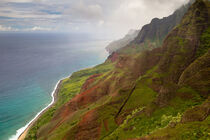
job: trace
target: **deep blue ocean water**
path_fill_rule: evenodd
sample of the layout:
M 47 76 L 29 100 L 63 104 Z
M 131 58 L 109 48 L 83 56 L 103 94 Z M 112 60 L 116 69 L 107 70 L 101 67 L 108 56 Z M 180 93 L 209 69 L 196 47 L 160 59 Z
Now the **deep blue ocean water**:
M 54 88 L 58 80 L 69 75 L 73 72 L 83 68 L 92 66 L 103 62 L 108 55 L 104 49 L 108 42 L 91 38 L 87 35 L 71 34 L 46 34 L 42 33 L 38 34 L 26 33 L 1 33 L 0 36 L 0 140 L 7 140 L 16 134 L 16 131 L 27 124 L 35 115 L 51 102 L 52 99 L 50 95 Z

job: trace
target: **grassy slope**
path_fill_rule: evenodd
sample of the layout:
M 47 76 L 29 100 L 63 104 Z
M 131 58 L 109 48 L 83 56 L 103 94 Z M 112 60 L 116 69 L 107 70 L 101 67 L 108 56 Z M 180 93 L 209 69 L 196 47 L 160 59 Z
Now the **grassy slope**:
M 123 123 L 105 139 L 117 139 L 140 138 L 150 134 L 152 135 L 144 138 L 171 139 L 199 139 L 197 138 L 205 139 L 209 138 L 209 122 L 208 111 L 201 112 L 200 116 L 203 120 L 198 121 L 195 116 L 200 114 L 192 109 L 186 113 L 192 113 L 191 118 L 195 117 L 195 121 L 185 123 L 181 123 L 182 116 L 187 109 L 195 108 L 204 102 L 204 101 L 209 102 L 208 98 L 209 92 L 209 65 L 210 59 L 207 52 L 210 46 L 209 43 L 209 28 L 207 28 L 201 36 L 201 42 L 195 57 L 203 56 L 189 66 L 191 60 L 193 56 L 189 56 L 193 52 L 188 48 L 193 46 L 184 36 L 180 37 L 180 32 L 183 34 L 187 33 L 188 38 L 191 34 L 193 38 L 195 34 L 199 34 L 195 28 L 198 20 L 203 20 L 198 17 L 191 19 L 189 17 L 195 15 L 193 7 L 184 18 L 181 25 L 166 39 L 165 43 L 167 46 L 164 51 L 165 51 L 159 64 L 152 69 L 148 71 L 148 73 L 140 79 L 140 82 L 137 82 L 137 86 L 139 85 L 141 89 L 145 87 L 145 83 L 151 85 L 152 79 L 160 79 L 158 84 L 169 91 L 158 96 L 158 97 L 153 103 L 149 102 L 145 105 L 142 105 L 142 100 L 147 101 L 147 97 L 151 95 L 154 91 L 146 90 L 140 90 L 136 89 L 130 99 L 132 104 L 128 103 L 124 108 L 130 108 L 134 103 L 136 107 L 145 107 L 144 111 L 138 109 L 133 113 L 130 114 L 129 119 L 125 119 Z M 202 74 L 202 70 L 207 71 L 205 76 L 190 77 L 190 82 L 179 85 L 176 84 L 177 79 L 180 75 L 179 72 L 182 65 L 185 66 L 186 64 L 190 67 L 186 67 L 188 72 L 196 71 L 198 76 Z M 184 26 L 185 22 L 189 22 L 188 27 Z M 196 88 L 193 84 L 197 83 L 200 82 Z M 169 63 L 165 63 L 167 59 L 172 61 Z M 207 92 L 204 98 L 202 92 Z M 197 69 L 191 69 L 192 65 L 196 65 L 192 67 Z M 176 47 L 177 43 L 180 49 Z M 134 96 L 135 100 L 133 100 L 132 96 Z M 161 107 L 157 106 L 161 103 Z M 200 86 L 201 89 L 197 90 Z M 137 93 L 140 97 L 136 96 Z M 141 84 L 143 81 L 144 85 Z M 169 57 L 174 55 L 174 57 Z M 154 99 L 150 97 L 149 99 Z
M 110 62 L 109 60 L 105 63 L 94 68 L 80 71 L 73 74 L 70 79 L 65 79 L 62 84 L 59 94 L 59 101 L 43 115 L 30 130 L 26 139 L 48 139 L 52 140 L 69 139 L 121 139 L 138 138 L 143 137 L 147 139 L 153 138 L 164 139 L 184 139 L 189 138 L 196 139 L 200 138 L 205 139 L 209 137 L 209 132 L 208 101 L 209 89 L 210 85 L 209 80 L 209 41 L 209 25 L 206 21 L 205 17 L 207 5 L 209 9 L 209 3 L 204 4 L 201 0 L 197 0 L 197 4 L 189 10 L 187 15 L 183 19 L 180 25 L 175 28 L 167 37 L 161 49 L 145 52 L 134 52 L 135 49 L 131 49 L 132 55 L 123 52 L 117 57 L 115 62 Z M 66 121 L 62 123 L 51 132 L 48 131 L 62 118 L 55 118 L 61 114 L 63 105 L 80 92 L 82 86 L 90 75 L 99 73 L 101 74 L 92 84 L 88 85 L 89 89 L 98 85 L 98 88 L 93 91 L 90 95 L 102 94 L 106 89 L 106 94 L 105 94 L 93 102 L 89 102 L 80 106 L 74 111 L 74 115 L 69 117 Z M 199 10 L 200 16 L 197 15 Z M 95 95 L 91 99 L 95 99 Z M 200 90 L 198 87 L 202 87 Z M 200 113 L 198 110 L 202 110 Z M 189 118 L 193 118 L 191 121 Z
M 36 135 L 38 130 L 42 127 L 50 122 L 57 109 L 58 111 L 60 107 L 71 99 L 80 92 L 80 90 L 85 81 L 90 75 L 108 72 L 113 67 L 111 63 L 110 62 L 106 62 L 106 63 L 99 65 L 95 67 L 86 69 L 73 73 L 70 78 L 65 79 L 63 80 L 59 90 L 58 97 L 57 97 L 58 99 L 56 103 L 46 112 L 42 115 L 30 129 L 28 134 L 26 138 L 26 140 L 37 139 Z

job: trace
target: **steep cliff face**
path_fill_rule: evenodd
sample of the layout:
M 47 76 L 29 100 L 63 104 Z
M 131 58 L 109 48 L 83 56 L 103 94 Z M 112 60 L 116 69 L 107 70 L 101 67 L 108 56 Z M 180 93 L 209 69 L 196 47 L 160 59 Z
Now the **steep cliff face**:
M 184 15 L 191 4 L 192 3 L 186 4 L 188 5 L 183 6 L 177 10 L 171 15 L 167 17 L 165 17 L 161 19 L 156 18 L 152 19 L 151 23 L 144 26 L 142 28 L 137 37 L 131 42 L 135 44 L 140 44 L 146 41 L 147 40 L 153 41 L 157 40 L 161 42 L 170 31 L 178 24 L 179 24 L 183 16 Z
M 130 54 L 147 50 L 151 50 L 158 47 L 161 47 L 163 42 L 165 38 L 171 30 L 179 24 L 182 18 L 188 9 L 191 4 L 192 4 L 192 0 L 188 3 L 189 4 L 184 5 L 178 9 L 171 15 L 167 17 L 165 17 L 161 19 L 155 18 L 148 24 L 143 26 L 136 38 L 127 45 L 123 45 L 125 46 L 121 49 L 119 49 L 115 52 L 122 53 L 126 53 L 124 54 L 130 53 Z
M 130 51 L 130 48 L 131 47 L 138 47 L 137 51 L 138 50 L 144 50 L 151 49 L 162 46 L 162 42 L 168 33 L 179 23 L 183 16 L 186 12 L 189 7 L 192 3 L 192 0 L 188 3 L 188 4 L 183 6 L 178 9 L 171 15 L 167 17 L 165 17 L 161 19 L 156 18 L 152 19 L 151 23 L 147 24 L 148 25 L 143 26 L 141 30 L 131 30 L 124 38 L 111 42 L 106 48 L 107 51 L 111 54 L 121 49 L 122 48 L 124 48 L 124 49 L 120 51 Z M 129 48 L 127 50 L 123 47 L 125 47 Z M 134 51 L 136 52 L 136 48 Z
M 111 139 L 199 139 L 205 139 L 209 138 L 210 108 L 209 104 L 210 100 L 209 96 L 210 90 L 210 38 L 209 40 L 210 32 L 210 1 L 196 0 L 183 17 L 179 24 L 167 35 L 161 47 L 141 52 L 130 53 L 125 51 L 114 53 L 102 64 L 93 68 L 74 73 L 71 78 L 63 81 L 60 90 L 58 102 L 37 121 L 32 127 L 27 135 L 26 139 L 32 139 L 65 140 L 74 139 L 78 140 Z

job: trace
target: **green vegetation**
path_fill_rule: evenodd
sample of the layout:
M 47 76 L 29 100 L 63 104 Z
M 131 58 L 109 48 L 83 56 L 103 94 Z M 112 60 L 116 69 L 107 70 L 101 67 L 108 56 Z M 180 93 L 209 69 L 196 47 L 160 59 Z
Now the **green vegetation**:
M 44 140 L 91 139 L 120 140 L 138 138 L 171 139 L 208 139 L 210 134 L 209 129 L 210 122 L 209 113 L 209 89 L 210 85 L 209 78 L 209 55 L 209 48 L 210 44 L 209 39 L 210 28 L 208 27 L 204 33 L 202 29 L 206 28 L 205 14 L 209 11 L 206 6 L 207 2 L 201 0 L 197 0 L 185 15 L 181 22 L 167 37 L 164 41 L 158 36 L 156 31 L 168 32 L 168 23 L 166 27 L 162 26 L 147 36 L 151 40 L 144 40 L 143 44 L 141 40 L 135 40 L 134 43 L 118 51 L 116 57 L 108 59 L 105 63 L 92 68 L 79 71 L 75 73 L 69 78 L 62 81 L 58 96 L 58 101 L 47 112 L 42 115 L 29 131 L 26 140 L 37 139 Z M 163 48 L 157 49 L 152 49 L 163 43 Z M 88 78 L 95 74 L 100 74 L 95 79 Z M 160 20 L 156 19 L 151 22 L 157 22 Z M 89 87 L 87 89 L 81 88 L 85 86 Z M 81 92 L 82 93 L 72 99 L 76 95 Z M 165 33 L 159 36 L 165 36 Z
M 56 111 L 57 110 L 64 104 L 66 103 L 72 98 L 80 92 L 81 87 L 89 76 L 95 74 L 104 73 L 112 69 L 113 67 L 113 66 L 110 62 L 106 62 L 106 63 L 99 65 L 93 68 L 89 68 L 87 69 L 81 70 L 72 74 L 70 78 L 64 79 L 61 84 L 59 89 L 58 98 L 57 102 L 43 114 L 42 115 L 30 129 L 28 134 L 26 138 L 24 139 L 28 140 L 37 139 L 37 135 L 36 135 L 39 129 L 44 126 L 51 121 Z
M 140 82 L 138 82 L 136 87 L 129 99 L 125 106 L 124 105 L 123 111 L 126 112 L 129 110 L 132 110 L 136 108 L 137 107 L 142 107 L 147 105 L 152 102 L 155 98 L 157 94 L 156 92 L 155 92 L 150 88 L 144 84 Z
M 210 117 L 208 117 L 203 121 L 198 121 L 186 123 L 180 123 L 178 124 L 174 127 L 168 127 L 164 129 L 161 129 L 157 131 L 150 136 L 150 138 L 159 138 L 164 137 L 168 139 L 174 140 L 178 139 L 185 140 L 185 139 L 196 140 L 200 139 L 201 140 L 205 140 L 209 139 L 210 135 L 209 124 L 210 126 Z
M 192 96 L 191 99 L 183 99 L 179 97 L 177 97 L 171 100 L 169 105 L 163 108 L 154 107 L 152 101 L 146 103 L 147 107 L 146 107 L 144 112 L 140 113 L 142 115 L 135 115 L 142 111 L 142 109 L 133 109 L 133 111 L 126 118 L 124 122 L 107 137 L 104 139 L 112 139 L 110 140 L 120 139 L 139 138 L 148 135 L 172 125 L 175 125 L 180 122 L 183 113 L 186 109 L 202 103 L 203 99 L 195 92 L 192 89 L 188 88 L 182 88 L 177 91 L 179 92 L 186 92 Z M 154 108 L 155 110 L 152 114 L 148 116 L 146 112 L 148 111 L 146 110 L 153 110 Z M 135 101 L 131 98 L 130 102 L 138 102 L 138 100 L 140 105 L 141 103 L 137 97 Z M 142 95 L 142 100 L 146 100 L 145 95 Z M 142 93 L 148 94 L 151 92 L 145 91 Z M 130 104 L 128 101 L 128 105 L 130 108 Z M 138 107 L 142 108 L 143 106 Z
M 199 57 L 203 55 L 207 52 L 210 47 L 210 27 L 208 27 L 204 33 L 202 35 L 200 41 L 201 41 L 200 46 L 199 46 L 197 51 L 196 56 Z
M 104 138 L 102 139 L 106 140 L 119 139 L 119 136 L 123 133 L 125 133 L 121 131 L 124 129 L 126 129 L 127 124 L 130 119 L 133 119 L 131 118 L 135 116 L 135 114 L 136 114 L 144 109 L 144 107 L 140 107 L 136 109 L 132 111 L 132 112 L 129 116 L 128 114 L 126 118 L 121 125 L 117 127 L 114 131 Z

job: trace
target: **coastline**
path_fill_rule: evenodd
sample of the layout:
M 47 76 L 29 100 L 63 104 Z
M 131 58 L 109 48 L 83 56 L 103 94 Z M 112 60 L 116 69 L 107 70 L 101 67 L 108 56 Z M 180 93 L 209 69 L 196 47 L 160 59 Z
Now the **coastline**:
M 52 100 L 50 103 L 51 104 L 49 104 L 39 112 L 36 115 L 32 120 L 23 127 L 17 130 L 17 133 L 10 138 L 9 140 L 24 140 L 30 128 L 39 118 L 41 116 L 51 107 L 55 104 L 58 98 L 57 99 L 58 95 L 58 94 L 62 81 L 67 78 L 70 78 L 72 74 L 69 75 L 69 76 L 62 78 L 58 81 L 54 88 L 54 89 L 51 94 Z M 93 65 L 89 67 L 82 68 L 79 70 L 83 70 L 87 69 L 92 68 L 97 65 Z M 74 73 L 73 71 L 72 73 Z
M 24 140 L 30 128 L 39 118 L 41 116 L 51 107 L 55 104 L 57 100 L 58 94 L 61 84 L 63 80 L 70 77 L 70 76 L 63 78 L 58 81 L 54 88 L 54 89 L 51 94 L 52 100 L 49 105 L 44 108 L 38 113 L 36 115 L 27 125 L 19 129 L 20 132 L 17 131 L 17 133 L 18 133 L 20 134 L 16 134 L 16 135 L 13 139 L 13 137 L 8 140 Z

